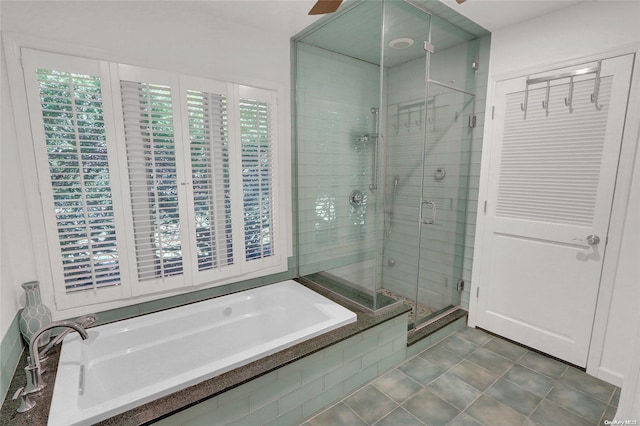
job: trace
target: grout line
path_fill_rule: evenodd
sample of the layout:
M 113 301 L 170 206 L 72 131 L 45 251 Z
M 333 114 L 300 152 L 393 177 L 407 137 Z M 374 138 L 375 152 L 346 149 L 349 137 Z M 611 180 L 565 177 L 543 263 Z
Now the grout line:
M 400 405 L 399 405 L 386 414 L 374 423 L 372 426 L 379 425 L 380 422 L 387 417 L 392 413 L 398 409 L 402 410 L 410 416 L 412 417 L 418 422 L 422 425 L 426 425 L 425 423 L 416 417 L 410 412 Z
M 447 404 L 451 405 L 449 402 L 437 393 L 433 392 L 430 387 L 433 383 L 444 375 L 450 372 L 454 376 L 473 388 L 479 391 L 479 395 L 454 417 L 454 419 L 464 415 L 485 426 L 493 426 L 487 425 L 480 420 L 469 414 L 467 411 L 480 397 L 485 396 L 494 399 L 486 392 L 500 380 L 503 379 L 509 383 L 539 398 L 540 402 L 532 409 L 529 415 L 525 415 L 499 400 L 495 400 L 531 421 L 531 417 L 540 407 L 544 401 L 557 407 L 573 414 L 586 421 L 590 421 L 567 407 L 561 405 L 547 398 L 551 392 L 559 383 L 562 385 L 604 404 L 605 408 L 599 419 L 599 424 L 601 424 L 609 407 L 615 408 L 611 403 L 616 391 L 616 386 L 606 402 L 570 385 L 559 381 L 564 376 L 570 367 L 566 365 L 564 370 L 558 378 L 551 377 L 545 373 L 524 365 L 519 362 L 523 358 L 531 351 L 527 350 L 515 360 L 506 357 L 489 349 L 485 348 L 495 354 L 509 360 L 513 365 L 508 369 L 502 373 L 498 373 L 481 366 L 469 359 L 469 358 L 478 348 L 483 347 L 494 339 L 501 338 L 498 336 L 494 336 L 484 344 L 480 345 L 459 335 L 460 338 L 477 346 L 475 350 L 464 357 L 438 345 L 445 339 L 458 332 L 454 332 L 444 337 L 439 341 L 431 345 L 387 372 L 371 380 L 353 392 L 315 416 L 319 415 L 334 407 L 340 403 L 342 403 L 359 418 L 363 420 L 349 405 L 343 402 L 349 397 L 370 385 L 387 397 L 394 403 L 394 407 L 379 419 L 375 421 L 374 425 L 378 424 L 393 412 L 399 408 L 408 414 L 422 425 L 426 424 L 423 421 L 417 418 L 402 405 L 421 391 L 427 389 Z M 418 391 L 413 393 L 399 402 L 394 399 L 381 389 L 374 384 L 374 381 L 393 371 L 394 369 L 412 382 L 417 384 L 420 388 Z M 547 393 L 543 396 L 538 395 L 508 379 L 504 376 L 516 365 L 542 377 L 552 380 L 554 382 Z M 496 379 L 482 390 L 475 387 L 450 371 L 466 361 L 473 365 L 474 369 L 481 369 L 496 375 Z M 407 363 L 417 357 L 426 362 L 443 371 L 442 373 L 425 384 L 419 382 L 409 375 L 400 370 L 399 367 Z M 441 350 L 456 356 L 460 358 L 460 361 L 445 369 L 420 356 L 426 351 L 437 346 Z
M 340 404 L 340 403 L 344 404 L 345 407 L 353 413 L 354 413 L 356 417 L 360 419 L 363 423 L 368 424 L 368 422 L 364 419 L 344 401 L 344 399 L 338 403 L 337 402 L 334 406 Z M 333 408 L 333 406 L 331 407 Z

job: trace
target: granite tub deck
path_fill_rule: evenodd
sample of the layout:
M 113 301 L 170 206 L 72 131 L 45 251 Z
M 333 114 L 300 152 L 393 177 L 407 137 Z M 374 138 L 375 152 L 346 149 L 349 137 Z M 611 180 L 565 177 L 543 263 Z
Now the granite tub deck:
M 385 322 L 406 314 L 411 308 L 401 303 L 395 304 L 377 313 L 372 313 L 313 284 L 304 282 L 304 285 L 358 314 L 356 322 L 311 339 L 218 376 L 110 418 L 99 423 L 101 425 L 138 425 L 164 418 L 217 396 L 292 363 L 366 331 Z M 0 423 L 19 426 L 24 425 L 46 425 L 52 396 L 59 355 L 59 349 L 52 354 L 47 366 L 50 371 L 44 376 L 48 385 L 36 398 L 36 407 L 28 412 L 20 414 L 16 413 L 18 402 L 10 400 L 16 390 L 24 385 L 25 379 L 23 369 L 26 363 L 26 353 L 22 358 L 11 384 L 2 409 Z

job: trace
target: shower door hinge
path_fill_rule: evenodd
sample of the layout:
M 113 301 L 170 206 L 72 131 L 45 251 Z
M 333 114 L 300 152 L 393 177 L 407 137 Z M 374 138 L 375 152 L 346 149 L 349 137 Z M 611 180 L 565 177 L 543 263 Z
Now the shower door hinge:
M 492 106 L 492 108 L 491 119 L 494 120 L 495 114 L 495 106 Z
M 487 202 L 485 199 L 484 204 L 484 214 L 486 214 L 487 210 Z
M 481 288 L 477 287 L 476 292 L 476 298 L 479 298 L 479 289 Z
M 475 115 L 470 115 L 469 117 L 469 121 L 468 126 L 471 128 L 475 128 L 477 123 L 477 116 Z
M 435 52 L 435 48 L 433 44 L 429 43 L 428 41 L 424 41 L 424 45 L 423 46 L 424 50 L 430 53 L 434 53 Z

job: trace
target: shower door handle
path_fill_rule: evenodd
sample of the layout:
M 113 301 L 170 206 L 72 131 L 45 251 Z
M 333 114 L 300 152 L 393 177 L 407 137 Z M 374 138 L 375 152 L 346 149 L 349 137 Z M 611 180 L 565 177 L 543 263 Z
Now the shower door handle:
M 422 224 L 427 224 L 425 225 L 434 224 L 436 220 L 436 216 L 437 208 L 435 202 L 431 200 L 426 200 L 422 202 L 421 211 L 421 220 Z M 431 217 L 427 218 L 424 217 L 425 207 L 426 206 L 430 206 L 431 208 Z

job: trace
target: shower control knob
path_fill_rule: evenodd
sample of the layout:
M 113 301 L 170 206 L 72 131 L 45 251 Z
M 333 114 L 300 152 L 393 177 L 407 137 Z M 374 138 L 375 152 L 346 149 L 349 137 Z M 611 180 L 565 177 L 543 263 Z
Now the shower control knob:
M 599 236 L 591 234 L 586 237 L 586 240 L 587 244 L 592 245 L 590 246 L 597 245 L 600 243 L 600 239 Z
M 353 190 L 349 196 L 349 202 L 352 207 L 357 207 L 361 206 L 364 202 L 364 195 L 361 191 L 357 190 Z

